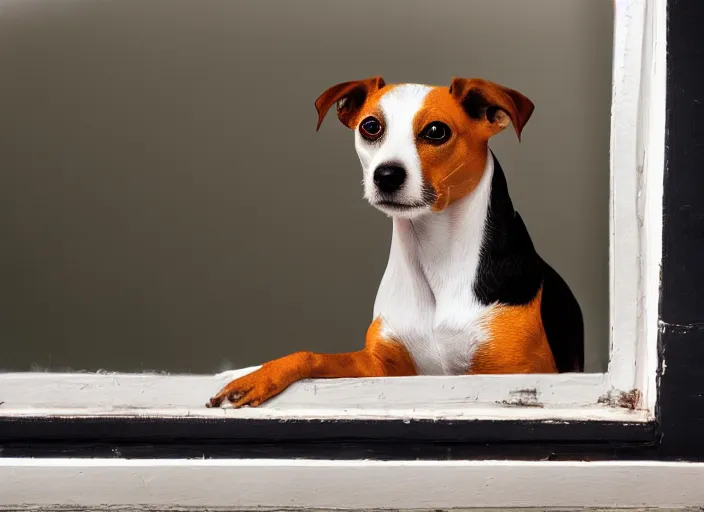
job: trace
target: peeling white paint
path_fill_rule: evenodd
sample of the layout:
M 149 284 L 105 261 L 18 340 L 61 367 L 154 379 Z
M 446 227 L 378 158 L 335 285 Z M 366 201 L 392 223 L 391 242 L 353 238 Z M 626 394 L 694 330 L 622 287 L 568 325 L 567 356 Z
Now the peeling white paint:
M 665 0 L 616 0 L 614 42 L 611 136 L 610 279 L 611 352 L 608 373 L 610 386 L 617 392 L 641 390 L 643 407 L 654 410 L 655 390 L 659 269 L 662 250 L 661 228 L 663 159 L 665 124 L 664 112 L 665 96 L 664 82 L 665 62 L 664 44 L 665 36 Z

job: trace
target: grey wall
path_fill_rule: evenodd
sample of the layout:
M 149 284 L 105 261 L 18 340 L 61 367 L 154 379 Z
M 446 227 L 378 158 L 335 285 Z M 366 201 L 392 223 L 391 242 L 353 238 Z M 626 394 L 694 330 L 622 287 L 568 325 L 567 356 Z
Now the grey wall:
M 390 221 L 364 203 L 352 135 L 331 115 L 316 135 L 313 101 L 328 85 L 381 73 L 387 81 L 449 84 L 451 76 L 484 77 L 518 89 L 534 101 L 537 107 L 519 145 L 510 129 L 493 140 L 493 148 L 508 175 L 510 190 L 541 254 L 568 280 L 584 310 L 587 333 L 587 370 L 604 370 L 608 346 L 608 166 L 612 15 L 612 2 L 588 0 L 456 0 L 430 1 L 231 0 L 227 1 L 135 0 L 106 1 L 0 0 L 0 368 L 151 370 L 206 372 L 253 364 L 300 349 L 331 352 L 361 348 L 390 242 Z

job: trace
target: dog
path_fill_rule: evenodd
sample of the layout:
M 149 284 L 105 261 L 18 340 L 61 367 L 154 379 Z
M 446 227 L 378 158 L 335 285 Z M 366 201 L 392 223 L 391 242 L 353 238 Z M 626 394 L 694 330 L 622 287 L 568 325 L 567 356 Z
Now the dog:
M 341 354 L 295 353 L 263 364 L 260 368 L 229 383 L 206 404 L 215 408 L 227 400 L 235 407 L 258 406 L 301 379 L 438 375 L 555 373 L 584 371 L 583 320 L 580 306 L 563 278 L 537 254 L 524 222 L 511 203 L 504 173 L 488 144 L 490 138 L 512 124 L 518 139 L 534 110 L 533 102 L 517 91 L 483 79 L 452 78 L 450 87 L 413 84 L 388 84 L 379 76 L 331 86 L 314 102 L 318 113 L 317 130 L 333 104 L 341 124 L 355 131 L 355 146 L 363 171 L 364 197 L 375 207 L 392 218 L 393 230 L 388 264 L 379 287 L 363 350 Z

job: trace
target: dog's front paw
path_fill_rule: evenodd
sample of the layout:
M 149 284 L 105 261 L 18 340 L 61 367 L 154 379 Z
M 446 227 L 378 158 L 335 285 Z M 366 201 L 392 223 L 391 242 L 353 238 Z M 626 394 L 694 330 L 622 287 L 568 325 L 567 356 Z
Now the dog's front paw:
M 270 367 L 264 366 L 254 372 L 234 380 L 227 385 L 218 393 L 209 400 L 205 407 L 218 407 L 226 400 L 232 403 L 232 406 L 236 408 L 247 406 L 255 407 L 268 400 L 282 391 L 286 388 L 287 384 L 280 374 L 278 375 Z

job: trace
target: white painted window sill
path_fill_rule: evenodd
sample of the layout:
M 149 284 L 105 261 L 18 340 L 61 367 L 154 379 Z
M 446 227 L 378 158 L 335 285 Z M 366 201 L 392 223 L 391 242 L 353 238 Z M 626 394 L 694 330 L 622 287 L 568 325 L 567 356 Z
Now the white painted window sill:
M 40 507 L 67 507 L 95 510 L 131 507 L 140 510 L 159 508 L 244 510 L 345 509 L 349 510 L 402 509 L 506 508 L 533 507 L 537 510 L 596 507 L 600 508 L 675 507 L 700 506 L 704 501 L 704 464 L 630 461 L 610 462 L 434 461 L 409 461 L 245 460 L 0 459 L 0 507 L 20 507 L 31 510 Z
M 230 380 L 258 368 L 252 367 L 211 376 L 146 374 L 93 374 L 13 373 L 0 375 L 0 415 L 17 417 L 38 416 L 139 416 L 283 419 L 539 419 L 550 418 L 568 420 L 648 421 L 653 416 L 646 411 L 633 410 L 607 403 L 610 389 L 607 374 L 515 375 L 436 377 L 412 377 L 308 380 L 296 383 L 261 407 L 236 409 L 226 406 L 220 409 L 205 408 L 206 401 Z

